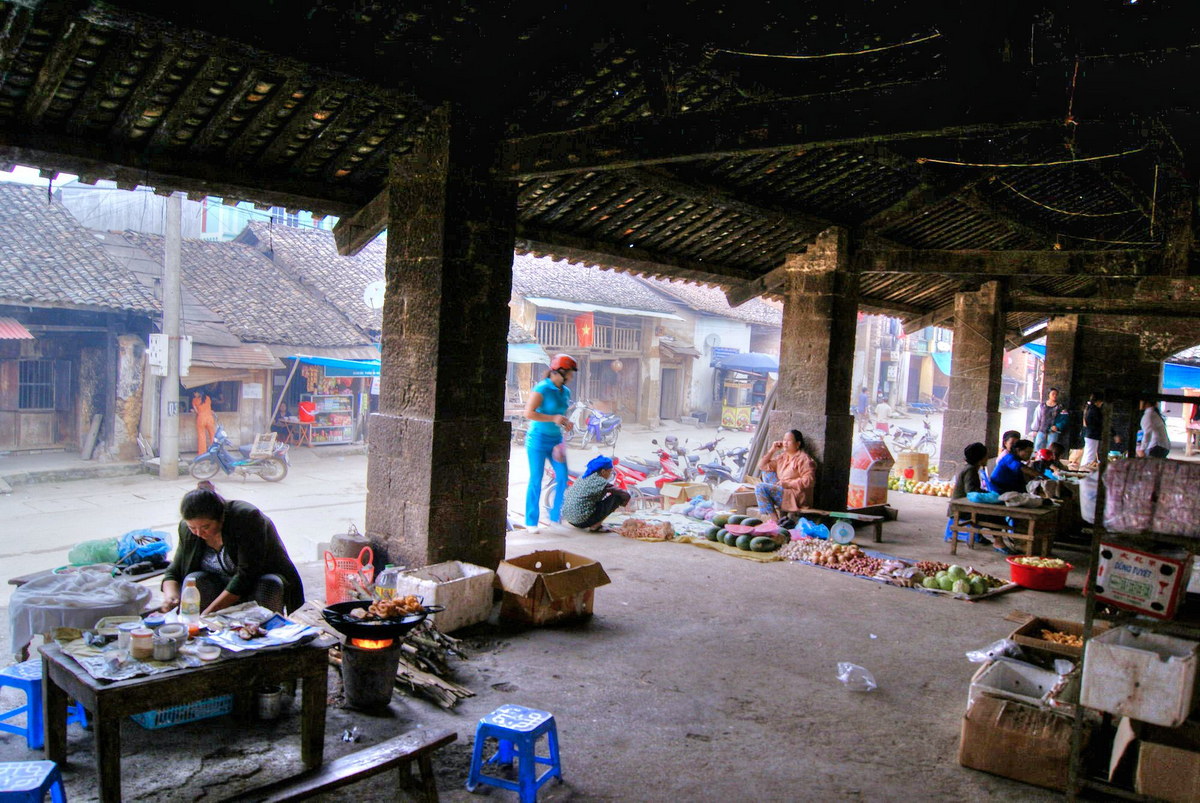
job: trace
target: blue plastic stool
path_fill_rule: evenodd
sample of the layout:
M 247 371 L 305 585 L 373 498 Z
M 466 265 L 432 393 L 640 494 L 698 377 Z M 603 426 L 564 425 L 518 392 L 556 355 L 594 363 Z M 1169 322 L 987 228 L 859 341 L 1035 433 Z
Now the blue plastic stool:
M 470 772 L 466 787 L 472 793 L 480 783 L 518 792 L 521 803 L 534 803 L 538 790 L 554 776 L 563 782 L 556 726 L 553 714 L 507 703 L 482 718 L 477 726 Z M 515 757 L 518 762 L 518 778 L 516 782 L 482 774 L 483 764 L 511 764 Z M 497 738 L 498 751 L 484 762 L 482 755 L 485 740 L 490 737 Z M 547 736 L 549 757 L 538 756 L 535 747 L 542 734 Z M 537 764 L 547 765 L 551 768 L 538 777 Z
M 66 803 L 66 797 L 59 768 L 54 761 L 31 761 L 29 762 L 0 762 L 0 801 L 29 801 L 29 803 L 43 803 L 46 791 L 50 792 L 53 803 Z
M 42 695 L 42 663 L 39 656 L 0 670 L 0 687 L 11 687 L 23 691 L 26 696 L 26 705 L 0 713 L 0 730 L 25 736 L 29 750 L 42 749 L 44 742 L 44 729 Z M 86 728 L 87 722 L 86 710 L 76 702 L 68 710 L 68 723 L 77 723 Z M 26 725 L 16 725 L 3 721 L 25 714 Z

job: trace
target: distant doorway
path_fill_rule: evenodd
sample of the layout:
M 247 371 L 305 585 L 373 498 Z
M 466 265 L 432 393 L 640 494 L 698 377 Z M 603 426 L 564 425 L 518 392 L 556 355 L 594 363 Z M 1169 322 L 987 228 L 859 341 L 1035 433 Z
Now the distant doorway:
M 680 416 L 681 391 L 682 387 L 681 378 L 681 368 L 661 368 L 661 388 L 659 418 L 677 420 Z

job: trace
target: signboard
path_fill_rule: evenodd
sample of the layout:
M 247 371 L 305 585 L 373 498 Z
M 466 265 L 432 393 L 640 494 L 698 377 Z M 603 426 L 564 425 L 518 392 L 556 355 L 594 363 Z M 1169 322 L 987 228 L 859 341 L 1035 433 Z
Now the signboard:
M 713 347 L 710 359 L 710 367 L 715 367 L 719 361 L 740 353 L 740 349 L 725 347 Z
M 147 359 L 152 375 L 163 377 L 167 376 L 167 350 L 168 338 L 166 334 L 152 333 L 149 337 L 149 341 L 147 349 Z M 180 376 L 187 376 L 191 361 L 192 341 L 192 336 L 179 337 Z
M 245 399 L 263 399 L 263 385 L 260 383 L 243 383 L 242 388 L 242 397 Z

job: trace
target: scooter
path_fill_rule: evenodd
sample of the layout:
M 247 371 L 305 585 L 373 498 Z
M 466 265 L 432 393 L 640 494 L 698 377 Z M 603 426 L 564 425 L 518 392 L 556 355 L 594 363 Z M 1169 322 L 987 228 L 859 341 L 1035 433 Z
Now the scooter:
M 278 482 L 287 476 L 290 461 L 288 457 L 288 444 L 276 443 L 271 455 L 266 457 L 250 457 L 251 445 L 245 445 L 235 449 L 222 424 L 217 426 L 213 442 L 205 453 L 196 457 L 191 463 L 190 474 L 197 479 L 203 480 L 212 478 L 221 470 L 227 475 L 236 474 L 243 477 L 257 475 L 269 482 Z
M 933 435 L 928 417 L 923 420 L 924 431 L 919 434 L 917 430 L 905 428 L 898 425 L 892 425 L 888 434 L 894 451 L 900 451 L 921 452 L 933 457 L 938 454 L 937 438 Z
M 745 475 L 748 450 L 745 446 L 727 450 L 722 450 L 716 447 L 721 438 L 699 447 L 699 451 L 715 452 L 718 460 L 700 464 L 697 469 L 703 476 L 704 481 L 714 486 L 729 480 L 741 482 Z M 735 466 L 731 467 L 725 463 L 726 457 L 732 461 Z
M 606 445 L 615 445 L 621 430 L 622 420 L 618 414 L 603 414 L 588 406 L 589 412 L 582 437 L 582 444 L 585 448 L 593 441 L 602 442 Z

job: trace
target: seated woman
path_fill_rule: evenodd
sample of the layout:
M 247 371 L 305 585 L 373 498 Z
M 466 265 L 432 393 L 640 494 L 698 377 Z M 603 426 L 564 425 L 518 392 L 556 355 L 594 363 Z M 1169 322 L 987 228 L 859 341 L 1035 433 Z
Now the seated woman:
M 958 499 L 967 497 L 968 493 L 985 491 L 983 479 L 987 458 L 987 450 L 983 443 L 976 442 L 967 446 L 964 450 L 965 465 L 957 474 L 952 493 L 952 499 Z
M 991 474 L 989 481 L 992 490 L 1000 495 L 1009 492 L 1025 492 L 1029 480 L 1042 478 L 1042 474 L 1025 465 L 1032 455 L 1034 443 L 1026 439 L 1017 440 L 1009 452 L 1002 454 Z
M 602 455 L 590 460 L 583 476 L 567 489 L 564 497 L 561 518 L 577 528 L 604 531 L 603 520 L 619 507 L 627 505 L 631 494 L 608 484 L 613 472 L 613 460 Z
M 759 472 L 774 472 L 776 480 L 758 483 L 755 489 L 759 511 L 765 521 L 777 521 L 782 513 L 796 512 L 809 507 L 812 502 L 812 493 L 815 482 L 815 464 L 811 457 L 803 451 L 804 443 L 802 434 L 797 430 L 789 430 L 781 441 L 774 442 L 759 461 L 758 468 Z
M 179 605 L 181 585 L 189 577 L 194 578 L 201 595 L 201 614 L 209 614 L 250 599 L 276 612 L 297 610 L 305 601 L 301 579 L 284 546 L 272 521 L 250 503 L 223 499 L 206 480 L 183 496 L 176 551 L 162 582 L 163 599 L 161 611 L 169 611 Z

